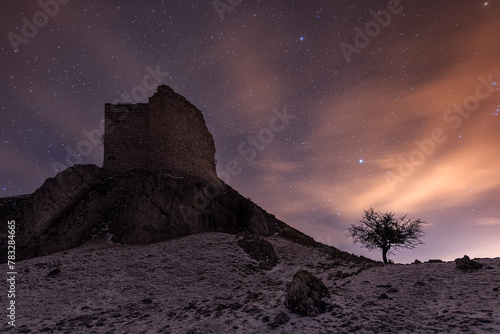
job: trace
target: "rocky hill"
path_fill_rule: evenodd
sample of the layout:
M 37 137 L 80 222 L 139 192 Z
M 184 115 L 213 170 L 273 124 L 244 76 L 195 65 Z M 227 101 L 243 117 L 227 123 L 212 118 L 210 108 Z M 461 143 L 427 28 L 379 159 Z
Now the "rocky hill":
M 290 227 L 277 219 L 221 181 L 211 182 L 205 179 L 179 173 L 161 171 L 133 170 L 123 172 L 109 171 L 93 165 L 76 165 L 60 173 L 54 178 L 49 179 L 32 195 L 16 198 L 8 198 L 0 200 L 0 207 L 4 207 L 3 216 L 7 219 L 15 219 L 17 223 L 17 259 L 22 260 L 66 250 L 83 244 L 104 233 L 111 233 L 113 242 L 125 244 L 146 244 L 168 240 L 201 232 L 249 233 L 260 236 L 268 236 L 279 234 L 305 244 L 315 245 L 344 257 L 352 256 L 332 248 L 318 244 L 311 238 Z M 2 244 L 2 262 L 6 262 L 6 231 L 3 231 Z

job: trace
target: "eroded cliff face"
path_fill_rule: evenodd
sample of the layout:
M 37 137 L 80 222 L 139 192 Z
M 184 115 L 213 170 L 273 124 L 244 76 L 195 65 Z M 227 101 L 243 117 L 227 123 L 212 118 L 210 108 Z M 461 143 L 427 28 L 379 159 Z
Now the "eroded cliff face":
M 100 234 L 110 233 L 112 241 L 125 244 L 147 244 L 204 232 L 219 232 L 232 233 L 247 232 L 262 236 L 269 236 L 285 229 L 286 225 L 234 190 L 223 182 L 209 182 L 205 178 L 147 170 L 132 170 L 124 172 L 111 172 L 93 165 L 75 165 L 47 181 L 32 195 L 16 218 L 18 227 L 17 240 L 18 248 L 17 259 L 26 259 L 49 254 L 78 246 Z

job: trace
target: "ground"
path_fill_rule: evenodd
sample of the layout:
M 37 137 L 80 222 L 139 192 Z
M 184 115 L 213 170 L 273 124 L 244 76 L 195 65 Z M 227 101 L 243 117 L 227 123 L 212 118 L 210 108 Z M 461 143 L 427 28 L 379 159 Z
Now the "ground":
M 114 244 L 106 240 L 97 240 L 84 246 L 62 252 L 17 263 L 18 276 L 16 301 L 17 309 L 16 330 L 11 329 L 4 320 L 0 327 L 1 333 L 177 333 L 188 334 L 201 333 L 465 333 L 500 333 L 500 258 L 477 260 L 486 266 L 477 271 L 465 272 L 456 269 L 454 262 L 405 265 L 380 265 L 368 268 L 359 262 L 347 262 L 329 258 L 317 249 L 308 248 L 276 236 L 266 238 L 274 247 L 280 261 L 272 270 L 261 270 L 257 263 L 236 244 L 238 236 L 219 233 L 205 233 L 150 245 L 130 246 Z M 303 317 L 290 313 L 284 305 L 286 283 L 290 281 L 294 273 L 301 269 L 307 270 L 322 280 L 331 293 L 330 306 L 327 313 L 314 317 Z M 0 270 L 8 272 L 3 264 Z

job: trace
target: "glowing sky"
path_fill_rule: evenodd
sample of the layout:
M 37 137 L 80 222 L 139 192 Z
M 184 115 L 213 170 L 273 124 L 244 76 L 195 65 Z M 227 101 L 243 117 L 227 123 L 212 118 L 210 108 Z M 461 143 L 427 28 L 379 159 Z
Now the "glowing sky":
M 323 242 L 380 260 L 380 254 L 367 252 L 345 237 L 346 227 L 360 219 L 365 208 L 394 212 L 427 221 L 425 244 L 411 251 L 398 252 L 391 258 L 401 262 L 438 258 L 449 260 L 467 254 L 472 257 L 500 257 L 500 96 L 498 88 L 500 79 L 500 1 L 313 1 L 219 1 L 219 14 L 211 1 L 60 1 L 57 9 L 53 1 L 44 1 L 46 14 L 39 2 L 16 1 L 3 5 L 0 86 L 0 192 L 3 197 L 30 193 L 55 174 L 54 161 L 65 166 L 68 152 L 84 150 L 85 131 L 97 133 L 106 102 L 144 102 L 140 93 L 153 94 L 143 79 L 157 68 L 161 73 L 160 79 L 201 109 L 215 140 L 219 173 L 226 172 L 229 161 L 237 161 L 241 173 L 230 176 L 228 183 L 278 218 Z M 102 164 L 102 147 L 92 146 L 79 157 L 81 163 Z M 285 128 L 272 118 L 285 112 L 290 115 Z M 39 26 L 36 33 L 23 25 L 32 24 L 34 14 Z M 361 31 L 370 36 L 354 38 Z

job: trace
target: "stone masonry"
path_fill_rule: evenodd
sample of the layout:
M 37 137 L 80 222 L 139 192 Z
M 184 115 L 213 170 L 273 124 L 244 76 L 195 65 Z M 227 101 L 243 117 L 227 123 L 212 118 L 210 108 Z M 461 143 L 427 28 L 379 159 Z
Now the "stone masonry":
M 215 168 L 215 147 L 213 138 L 207 128 L 201 111 L 166 85 L 161 85 L 147 103 L 131 104 L 105 104 L 105 113 L 104 158 L 103 168 L 115 171 L 124 171 L 134 169 L 160 170 L 180 172 L 184 174 L 200 176 L 206 178 L 217 178 Z

